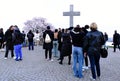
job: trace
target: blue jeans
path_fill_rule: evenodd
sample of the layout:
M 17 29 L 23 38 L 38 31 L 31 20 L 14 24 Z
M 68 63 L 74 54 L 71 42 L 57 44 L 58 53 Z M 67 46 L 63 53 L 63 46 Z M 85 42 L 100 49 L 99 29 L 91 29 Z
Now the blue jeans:
M 23 47 L 26 47 L 27 46 L 26 41 L 25 39 L 24 42 L 22 44 Z
M 74 46 L 72 47 L 73 61 L 73 71 L 75 76 L 81 78 L 83 77 L 82 73 L 83 59 L 83 51 L 82 47 L 78 47 Z M 78 62 L 78 67 L 77 65 Z
M 31 47 L 33 51 L 34 49 L 34 42 L 29 42 L 29 50 L 31 50 Z
M 56 40 L 57 41 L 53 41 L 53 48 L 54 56 L 58 56 L 58 41 Z
M 14 46 L 14 50 L 16 55 L 16 60 L 22 59 L 22 44 L 19 44 Z
M 91 68 L 92 76 L 95 80 L 96 78 L 96 73 L 99 78 L 100 74 L 100 62 L 99 64 L 100 57 L 100 53 L 96 51 L 97 52 L 91 51 L 89 52 L 88 53 L 88 54 L 90 61 Z

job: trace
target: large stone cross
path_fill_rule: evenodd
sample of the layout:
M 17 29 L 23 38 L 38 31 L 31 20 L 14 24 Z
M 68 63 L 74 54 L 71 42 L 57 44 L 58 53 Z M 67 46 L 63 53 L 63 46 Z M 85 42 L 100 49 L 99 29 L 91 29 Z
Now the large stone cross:
M 80 16 L 80 12 L 74 12 L 73 9 L 73 5 L 70 5 L 70 11 L 68 12 L 63 12 L 63 16 L 70 16 L 70 21 L 69 24 L 70 22 L 70 27 L 73 27 L 73 16 Z

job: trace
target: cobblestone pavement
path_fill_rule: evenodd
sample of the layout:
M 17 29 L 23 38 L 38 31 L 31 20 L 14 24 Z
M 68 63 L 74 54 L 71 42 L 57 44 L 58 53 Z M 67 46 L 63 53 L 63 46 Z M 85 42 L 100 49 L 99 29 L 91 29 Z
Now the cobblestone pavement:
M 84 78 L 80 79 L 73 76 L 72 65 L 68 65 L 67 62 L 67 58 L 64 59 L 64 61 L 63 65 L 58 64 L 58 62 L 57 58 L 53 57 L 53 62 L 45 60 L 44 57 L 44 51 L 41 46 L 35 46 L 35 50 L 33 51 L 29 51 L 27 47 L 24 47 L 23 50 L 23 60 L 21 61 L 15 61 L 15 60 L 11 58 L 10 53 L 9 51 L 9 57 L 8 59 L 4 59 L 4 52 L 0 52 L 0 81 L 91 81 L 89 77 L 91 74 L 90 69 L 83 72 Z M 96 80 L 99 81 L 120 81 L 120 52 L 118 49 L 116 53 L 113 52 L 113 49 L 109 48 L 109 54 L 108 58 L 101 58 L 101 63 L 100 61 L 101 67 L 101 76 L 100 80 Z

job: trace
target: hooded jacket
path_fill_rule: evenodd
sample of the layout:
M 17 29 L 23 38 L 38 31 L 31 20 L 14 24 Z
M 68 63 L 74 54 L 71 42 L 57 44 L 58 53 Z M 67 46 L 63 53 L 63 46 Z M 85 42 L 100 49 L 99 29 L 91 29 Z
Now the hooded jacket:
M 24 39 L 23 38 L 22 33 L 18 30 L 20 29 L 16 29 L 15 31 L 14 29 L 13 37 L 13 41 L 14 45 L 22 44 Z
M 79 47 L 83 47 L 83 41 L 85 34 L 85 33 L 81 31 L 77 31 L 73 30 L 70 32 L 72 38 L 72 42 L 73 46 Z

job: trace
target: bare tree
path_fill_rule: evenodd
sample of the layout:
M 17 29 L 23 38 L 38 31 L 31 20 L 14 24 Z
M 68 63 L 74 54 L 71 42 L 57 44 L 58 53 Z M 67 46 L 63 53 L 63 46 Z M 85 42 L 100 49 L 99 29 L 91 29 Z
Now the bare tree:
M 40 35 L 39 39 L 40 37 L 40 42 L 42 45 L 43 41 L 43 37 L 42 39 L 43 35 L 43 31 L 45 31 L 48 25 L 49 27 L 50 25 L 51 29 L 53 29 L 55 28 L 51 25 L 53 24 L 48 23 L 46 19 L 41 17 L 35 17 L 31 20 L 26 20 L 28 21 L 24 22 L 25 27 L 24 25 L 23 29 L 26 34 L 29 30 L 32 30 L 34 34 L 37 30 L 38 31 Z
M 51 25 L 53 24 L 48 23 L 46 19 L 41 17 L 36 17 L 31 20 L 28 20 L 24 23 L 25 27 L 24 25 L 23 29 L 26 33 L 27 32 L 30 30 L 33 30 L 31 31 L 36 32 L 37 29 L 39 32 L 42 32 L 47 29 L 45 28 L 48 26 L 52 27 L 50 28 L 53 29 L 55 28 Z

